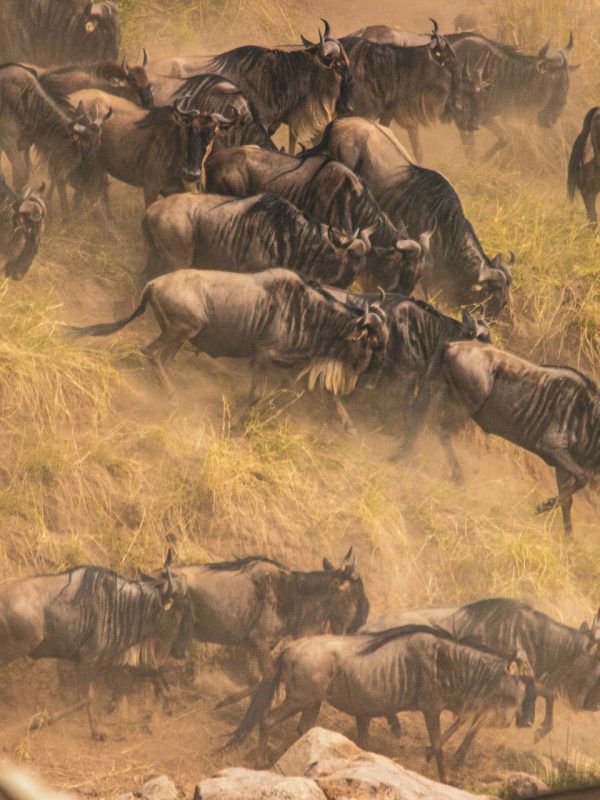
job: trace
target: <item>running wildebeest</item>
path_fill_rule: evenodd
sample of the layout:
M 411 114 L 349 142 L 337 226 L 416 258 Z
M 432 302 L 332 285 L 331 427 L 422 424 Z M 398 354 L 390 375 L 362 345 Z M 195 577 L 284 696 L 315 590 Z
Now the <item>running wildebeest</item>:
M 241 743 L 256 725 L 260 725 L 259 758 L 262 766 L 266 761 L 268 736 L 271 730 L 286 719 L 302 712 L 297 734 L 302 735 L 315 724 L 322 704 L 325 700 L 339 710 L 356 717 L 359 747 L 367 747 L 369 721 L 374 717 L 388 717 L 399 711 L 419 711 L 423 714 L 441 780 L 446 780 L 442 746 L 446 737 L 441 736 L 440 715 L 443 710 L 453 711 L 459 724 L 469 722 L 469 729 L 455 756 L 455 766 L 459 767 L 478 730 L 485 725 L 507 727 L 516 718 L 518 726 L 532 725 L 535 703 L 535 686 L 528 663 L 505 658 L 454 641 L 450 635 L 426 626 L 412 625 L 369 636 L 317 636 L 304 638 L 287 645 L 277 660 L 274 675 L 262 682 L 255 694 L 245 718 L 230 738 L 231 745 Z M 279 707 L 269 710 L 279 683 L 285 684 L 286 697 Z
M 97 725 L 93 708 L 94 682 L 107 670 L 118 665 L 141 668 L 152 673 L 157 670 L 159 660 L 166 657 L 184 658 L 193 636 L 193 609 L 183 577 L 172 577 L 168 558 L 157 579 L 138 581 L 128 580 L 105 568 L 91 566 L 74 568 L 64 573 L 26 578 L 5 583 L 0 591 L 0 663 L 7 664 L 21 657 L 62 659 L 74 662 L 77 668 L 79 700 L 74 706 L 52 717 L 48 722 L 54 722 L 81 708 L 86 708 L 92 737 L 98 741 L 104 738 Z
M 574 142 L 568 166 L 568 197 L 572 202 L 578 189 L 581 194 L 590 225 L 596 229 L 597 225 L 596 199 L 600 188 L 600 112 L 600 107 L 593 107 L 586 114 L 581 131 Z
M 348 59 L 342 45 L 332 36 L 329 24 L 324 19 L 325 31 L 319 31 L 319 43 L 315 44 L 303 38 L 303 48 L 291 49 L 270 48 L 248 45 L 214 56 L 166 59 L 151 64 L 151 70 L 155 73 L 177 77 L 187 77 L 199 73 L 217 73 L 230 80 L 244 92 L 256 108 L 259 120 L 272 136 L 283 123 L 289 127 L 289 149 L 292 154 L 298 141 L 310 145 L 335 115 L 346 112 L 350 82 Z
M 22 191 L 29 178 L 29 167 L 25 153 L 34 144 L 46 164 L 49 176 L 53 182 L 62 183 L 99 147 L 105 118 L 91 118 L 82 107 L 73 108 L 62 99 L 60 107 L 42 88 L 34 70 L 13 64 L 0 66 L 0 152 L 5 152 L 12 166 L 13 184 L 17 192 Z M 61 197 L 64 213 L 66 202 L 66 195 Z
M 43 186 L 36 192 L 27 189 L 22 196 L 17 195 L 8 185 L 0 172 L 0 268 L 6 276 L 16 280 L 22 279 L 29 269 L 38 251 L 45 224 L 46 206 L 42 198 Z
M 385 291 L 399 291 L 409 295 L 420 278 L 429 255 L 431 231 L 422 231 L 418 240 L 408 239 L 401 224 L 394 225 L 378 205 L 361 179 L 341 163 L 324 156 L 296 157 L 252 147 L 240 147 L 214 154 L 206 163 L 206 189 L 211 192 L 239 197 L 246 197 L 267 191 L 279 194 L 309 216 L 348 234 L 376 226 L 371 238 L 371 248 L 368 253 L 365 279 L 368 275 L 372 285 L 362 287 L 367 291 L 381 286 Z
M 354 432 L 352 423 L 340 399 L 340 395 L 350 394 L 355 388 L 360 375 L 383 360 L 387 338 L 384 312 L 375 304 L 363 313 L 338 301 L 289 269 L 271 269 L 260 273 L 243 274 L 214 271 L 180 270 L 155 279 L 146 285 L 139 306 L 126 318 L 116 322 L 71 329 L 75 335 L 108 335 L 120 330 L 142 314 L 150 303 L 161 328 L 161 335 L 142 350 L 156 370 L 160 382 L 169 397 L 174 395 L 174 388 L 165 370 L 185 341 L 213 357 L 250 358 L 253 369 L 250 396 L 251 405 L 259 401 L 266 370 L 272 364 L 281 367 L 301 366 L 299 377 L 307 376 L 309 391 L 319 385 L 328 393 L 346 430 Z
M 500 436 L 539 456 L 549 465 L 555 468 L 558 494 L 538 505 L 537 514 L 561 507 L 564 529 L 567 534 L 572 532 L 571 510 L 574 494 L 587 485 L 594 474 L 600 470 L 600 391 L 594 382 L 581 372 L 566 366 L 540 366 L 509 353 L 478 342 L 453 342 L 443 346 L 431 363 L 431 368 L 411 411 L 411 422 L 401 454 L 409 449 L 417 436 L 432 398 L 432 384 L 439 386 L 445 399 L 441 423 L 442 429 L 441 440 L 446 450 L 453 473 L 458 480 L 462 480 L 462 470 L 452 446 L 451 433 L 469 417 L 485 432 Z
M 536 734 L 536 742 L 552 731 L 554 700 L 560 697 L 572 708 L 578 711 L 597 711 L 600 707 L 600 642 L 597 637 L 597 618 L 590 629 L 577 629 L 563 624 L 519 601 L 505 598 L 493 598 L 474 602 L 457 609 L 428 609 L 392 612 L 367 623 L 361 630 L 373 633 L 384 630 L 390 625 L 402 625 L 411 623 L 417 618 L 419 622 L 441 628 L 457 639 L 484 645 L 498 652 L 511 652 L 517 645 L 522 647 L 532 668 L 538 687 L 538 693 L 546 699 L 546 716 Z
M 346 235 L 308 217 L 287 201 L 274 194 L 266 194 L 240 199 L 222 195 L 182 193 L 159 199 L 148 209 L 141 223 L 149 251 L 148 265 L 144 274 L 147 279 L 180 268 L 220 269 L 237 272 L 250 272 L 280 266 L 295 270 L 310 278 L 341 287 L 348 287 L 362 272 L 370 245 L 371 229 L 356 232 L 355 236 Z
M 218 113 L 229 116 L 233 108 L 239 117 L 239 124 L 219 137 L 215 142 L 215 150 L 242 145 L 257 145 L 266 149 L 277 150 L 262 122 L 253 103 L 239 87 L 231 81 L 218 74 L 198 74 L 185 79 L 171 78 L 148 73 L 151 87 L 156 105 L 168 105 L 180 100 L 185 100 L 185 107 L 189 110 L 194 109 L 207 113 Z
M 105 125 L 92 177 L 86 174 L 80 178 L 76 188 L 91 195 L 93 200 L 103 194 L 107 212 L 110 216 L 107 193 L 107 174 L 130 185 L 143 188 L 146 207 L 155 201 L 160 193 L 168 194 L 186 190 L 190 184 L 198 184 L 202 179 L 204 161 L 210 152 L 212 139 L 224 130 L 237 123 L 237 114 L 230 120 L 217 113 L 204 114 L 196 110 L 185 110 L 183 101 L 178 101 L 174 105 L 146 110 L 120 99 L 116 102 L 109 94 L 96 90 L 84 90 L 69 96 L 72 103 L 81 103 L 91 116 L 98 116 L 113 111 L 112 117 Z
M 50 96 L 65 96 L 84 89 L 97 89 L 122 98 L 146 109 L 155 105 L 151 85 L 143 66 L 129 67 L 125 59 L 121 65 L 110 61 L 91 64 L 71 64 L 46 70 L 39 75 L 39 82 Z
M 357 572 L 355 559 L 351 548 L 336 569 L 327 558 L 323 560 L 323 570 L 306 572 L 290 569 L 278 562 L 262 557 L 250 557 L 231 561 L 179 567 L 174 568 L 174 573 L 185 578 L 195 611 L 194 637 L 200 641 L 231 646 L 241 646 L 250 650 L 257 660 L 262 678 L 270 677 L 274 671 L 272 651 L 283 638 L 330 632 L 336 634 L 353 633 L 367 620 L 369 605 L 362 581 Z
M 411 46 L 400 46 L 393 44 L 382 44 L 356 36 L 345 37 L 340 40 L 348 55 L 352 77 L 351 108 L 357 115 L 377 120 L 388 127 L 393 121 L 407 130 L 415 158 L 419 163 L 424 159 L 418 133 L 418 126 L 427 126 L 445 117 L 450 118 L 454 109 L 460 109 L 462 105 L 462 75 L 453 48 L 440 33 L 436 21 L 428 44 Z
M 2 0 L 0 7 L 0 51 L 3 60 L 22 61 L 46 66 L 74 62 L 91 63 L 117 59 L 120 43 L 120 26 L 116 4 L 107 0 L 99 2 L 86 2 L 84 6 L 77 0 L 6 0 Z
M 467 32 L 448 36 L 461 66 L 468 62 L 475 65 L 485 59 L 485 75 L 489 83 L 480 100 L 480 123 L 495 135 L 496 140 L 481 160 L 487 161 L 509 143 L 502 122 L 512 117 L 535 118 L 541 127 L 550 128 L 556 124 L 566 104 L 570 83 L 570 72 L 577 69 L 579 65 L 570 65 L 568 61 L 569 54 L 573 47 L 573 37 L 571 33 L 565 49 L 552 56 L 548 56 L 549 42 L 539 51 L 538 56 L 522 54 L 517 48 L 491 40 L 480 34 Z M 468 155 L 474 157 L 474 138 L 472 132 L 461 130 L 461 137 Z
M 506 264 L 498 253 L 492 260 L 486 255 L 471 224 L 466 218 L 459 198 L 449 181 L 438 172 L 414 164 L 402 146 L 389 130 L 374 122 L 356 117 L 347 117 L 333 121 L 326 130 L 322 141 L 313 152 L 326 152 L 359 175 L 365 182 L 376 200 L 395 225 L 405 224 L 409 235 L 415 239 L 424 231 L 433 230 L 430 246 L 430 255 L 422 279 L 424 286 L 431 290 L 442 289 L 450 302 L 455 305 L 485 302 L 487 316 L 495 317 L 508 302 L 515 255 Z

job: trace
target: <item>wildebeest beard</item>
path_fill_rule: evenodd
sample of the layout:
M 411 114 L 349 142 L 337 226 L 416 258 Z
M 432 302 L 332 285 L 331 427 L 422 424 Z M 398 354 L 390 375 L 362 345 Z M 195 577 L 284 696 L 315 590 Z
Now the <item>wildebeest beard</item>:
M 277 602 L 277 612 L 287 623 L 286 628 L 289 634 L 296 637 L 303 635 L 329 633 L 339 634 L 354 633 L 368 619 L 369 603 L 361 579 L 348 577 L 342 569 L 333 571 L 297 572 L 285 575 L 283 581 L 274 584 Z

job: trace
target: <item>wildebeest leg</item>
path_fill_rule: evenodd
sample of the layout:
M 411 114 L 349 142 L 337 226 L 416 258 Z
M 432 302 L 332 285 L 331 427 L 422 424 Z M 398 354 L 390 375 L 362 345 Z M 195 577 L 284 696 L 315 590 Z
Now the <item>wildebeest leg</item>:
M 436 759 L 440 781 L 446 782 L 446 777 L 441 739 L 440 716 L 439 711 L 423 711 L 432 751 Z
M 302 736 L 315 725 L 321 708 L 321 703 L 317 702 L 308 708 L 305 708 L 302 713 L 298 725 L 297 731 L 299 736 Z
M 574 460 L 567 450 L 545 452 L 540 448 L 539 453 L 543 458 L 546 454 L 555 465 L 558 492 L 558 496 L 550 498 L 539 505 L 536 513 L 543 513 L 560 506 L 563 510 L 563 520 L 565 533 L 572 534 L 571 514 L 572 496 L 589 482 L 589 476 Z
M 289 138 L 288 151 L 289 155 L 294 155 L 297 142 L 297 139 L 294 131 L 290 127 L 289 132 Z
M 294 715 L 305 710 L 306 706 L 304 702 L 294 701 L 287 697 L 280 706 L 268 712 L 260 726 L 257 762 L 259 767 L 263 767 L 267 765 L 267 750 L 268 736 L 272 728 Z
M 484 721 L 482 717 L 474 721 L 464 737 L 453 758 L 452 764 L 455 769 L 460 768 L 464 762 L 467 753 L 478 732 L 483 725 Z
M 269 363 L 269 359 L 263 355 L 259 355 L 252 359 L 251 365 L 252 369 L 252 375 L 249 399 L 249 406 L 251 407 L 257 404 L 263 398 L 266 391 L 267 368 Z
M 442 746 L 454 735 L 459 728 L 462 722 L 460 718 L 457 718 L 446 730 L 443 734 L 441 738 Z M 434 754 L 432 747 L 426 747 L 425 753 L 426 761 L 429 763 Z
M 69 209 L 67 191 L 67 186 L 65 181 L 61 180 L 56 180 L 56 186 L 60 201 L 62 222 L 65 223 L 69 221 L 70 214 Z
M 398 738 L 402 738 L 402 728 L 399 720 L 396 715 L 389 715 L 386 719 L 391 732 L 394 737 Z
M 182 345 L 187 336 L 181 334 L 177 335 L 169 330 L 163 330 L 159 337 L 142 349 L 142 353 L 147 357 L 154 368 L 160 383 L 169 399 L 173 399 L 175 395 L 175 387 L 171 381 L 166 371 L 166 367 L 174 357 Z
M 481 160 L 481 163 L 485 163 L 508 144 L 508 139 L 505 131 L 493 118 L 484 124 L 497 138 L 497 140 L 484 155 Z
M 444 449 L 451 473 L 452 480 L 456 485 L 464 485 L 464 476 L 463 471 L 453 446 L 450 430 L 439 429 L 438 434 L 438 438 Z
M 91 680 L 88 678 L 82 680 L 83 688 L 87 695 L 86 711 L 93 741 L 106 741 L 106 735 L 98 729 L 96 716 L 94 710 L 94 705 L 95 689 Z
M 423 152 L 420 140 L 419 130 L 418 126 L 409 126 L 407 131 L 415 161 L 419 164 L 421 164 L 423 160 Z
M 545 700 L 545 715 L 540 727 L 535 731 L 534 741 L 537 743 L 552 731 L 553 727 L 553 718 L 554 696 L 540 691 Z
M 595 187 L 585 186 L 585 185 L 581 187 L 581 193 L 589 222 L 591 227 L 597 228 L 597 223 L 598 221 L 596 207 L 597 190 Z
M 336 411 L 343 425 L 346 432 L 354 436 L 357 436 L 357 432 L 340 398 L 336 395 L 330 394 Z
M 360 748 L 364 750 L 368 749 L 369 739 L 369 729 L 371 721 L 371 717 L 362 715 L 358 715 L 354 718 L 356 719 L 357 737 L 357 743 Z
M 460 136 L 466 157 L 469 163 L 475 163 L 476 159 L 475 138 L 473 131 L 466 131 L 460 130 Z

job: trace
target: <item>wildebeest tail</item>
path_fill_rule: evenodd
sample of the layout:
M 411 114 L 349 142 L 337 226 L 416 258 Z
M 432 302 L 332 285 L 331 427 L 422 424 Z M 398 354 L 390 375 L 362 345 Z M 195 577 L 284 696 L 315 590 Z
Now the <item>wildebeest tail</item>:
M 83 327 L 69 326 L 69 332 L 73 337 L 90 336 L 103 336 L 112 334 L 122 329 L 145 312 L 151 293 L 151 286 L 147 285 L 142 296 L 140 303 L 129 316 L 120 320 L 110 323 L 101 323 L 94 325 Z
M 145 270 L 141 276 L 147 280 L 150 280 L 169 271 L 169 265 L 167 259 L 158 247 L 154 239 L 147 215 L 142 218 L 142 230 L 148 249 L 148 258 Z
M 275 694 L 278 688 L 281 678 L 283 666 L 283 658 L 285 650 L 279 656 L 276 662 L 273 676 L 262 681 L 253 697 L 245 717 L 237 728 L 231 735 L 226 746 L 231 747 L 241 744 L 251 732 L 264 718 L 270 709 Z
M 590 132 L 592 123 L 594 116 L 600 107 L 593 107 L 587 113 L 584 120 L 582 129 L 575 141 L 572 150 L 568 165 L 568 174 L 567 187 L 569 200 L 573 201 L 577 190 L 579 186 L 578 180 L 580 171 L 584 165 L 584 161 L 586 145 Z

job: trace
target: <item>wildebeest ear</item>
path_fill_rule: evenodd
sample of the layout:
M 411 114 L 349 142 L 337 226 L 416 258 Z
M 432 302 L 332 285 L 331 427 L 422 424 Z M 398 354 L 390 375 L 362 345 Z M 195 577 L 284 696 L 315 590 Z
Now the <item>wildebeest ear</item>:
M 334 568 L 332 563 L 329 559 L 325 558 L 324 558 L 322 563 L 324 571 L 334 571 Z
M 506 671 L 507 669 L 508 674 L 515 676 L 519 675 L 519 669 L 518 664 L 516 660 L 512 660 L 507 663 Z
M 591 629 L 589 624 L 585 620 L 580 626 L 580 631 L 589 634 L 591 633 Z
M 303 46 L 304 44 L 305 49 L 311 49 L 317 47 L 317 45 L 304 37 L 305 36 L 301 35 L 301 39 Z
M 474 318 L 467 309 L 463 309 L 461 313 L 461 319 L 467 333 L 471 335 L 474 335 L 476 331 L 476 322 Z
M 341 570 L 348 574 L 353 574 L 356 564 L 356 560 L 355 556 L 353 552 L 353 547 L 350 547 L 348 551 L 344 557 L 341 563 Z

